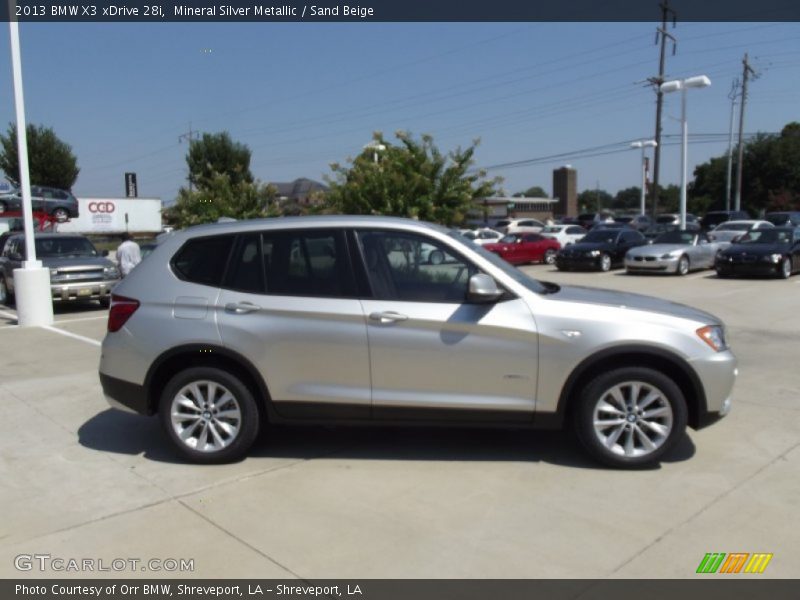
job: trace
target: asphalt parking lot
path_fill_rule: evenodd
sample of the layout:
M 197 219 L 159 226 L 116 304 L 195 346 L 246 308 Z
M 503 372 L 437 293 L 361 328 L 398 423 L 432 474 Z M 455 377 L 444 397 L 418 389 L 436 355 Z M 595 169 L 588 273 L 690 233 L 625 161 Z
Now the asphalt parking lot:
M 0 577 L 93 576 L 89 573 L 16 571 L 13 558 L 21 554 L 46 554 L 67 559 L 194 559 L 194 573 L 123 571 L 124 576 L 160 576 L 297 578 L 674 578 L 691 577 L 707 552 L 763 552 L 775 554 L 764 574 L 730 577 L 800 577 L 800 541 L 794 524 L 800 496 L 800 379 L 798 372 L 800 276 L 785 280 L 719 280 L 709 270 L 684 277 L 633 277 L 620 273 L 560 273 L 548 265 L 523 268 L 541 279 L 646 293 L 703 308 L 725 319 L 740 368 L 732 413 L 720 423 L 698 432 L 691 431 L 660 468 L 634 472 L 608 470 L 589 463 L 568 436 L 558 432 L 419 430 L 290 429 L 269 431 L 246 460 L 236 464 L 210 467 L 182 464 L 171 451 L 157 421 L 107 409 L 96 373 L 107 312 L 95 307 L 59 307 L 52 329 L 16 328 L 13 309 L 0 306 L 0 343 L 5 357 L 0 362 L 0 472 L 3 518 L 0 522 Z

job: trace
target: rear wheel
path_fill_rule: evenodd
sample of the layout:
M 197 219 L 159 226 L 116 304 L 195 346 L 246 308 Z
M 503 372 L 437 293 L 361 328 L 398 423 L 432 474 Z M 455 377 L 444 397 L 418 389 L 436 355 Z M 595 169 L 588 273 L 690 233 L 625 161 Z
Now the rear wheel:
M 579 440 L 593 458 L 609 466 L 634 468 L 652 465 L 674 446 L 685 432 L 688 416 L 686 401 L 680 389 L 674 381 L 659 371 L 644 367 L 626 367 L 599 375 L 586 386 L 578 398 L 574 413 L 574 424 Z
M 69 213 L 64 207 L 58 207 L 53 210 L 51 214 L 56 220 L 60 222 L 65 221 L 69 218 Z
M 258 435 L 260 424 L 259 412 L 252 393 L 238 377 L 226 371 L 212 367 L 194 367 L 180 372 L 171 379 L 162 392 L 160 406 L 161 421 L 169 437 L 178 451 L 190 461 L 200 463 L 219 463 L 228 462 L 244 457 Z
M 688 273 L 690 269 L 690 265 L 688 257 L 684 255 L 685 256 L 681 256 L 678 262 L 676 270 L 676 274 L 679 276 L 684 276 Z
M 543 259 L 543 264 L 551 265 L 555 263 L 556 257 L 556 251 L 552 249 L 548 249 L 545 253 Z

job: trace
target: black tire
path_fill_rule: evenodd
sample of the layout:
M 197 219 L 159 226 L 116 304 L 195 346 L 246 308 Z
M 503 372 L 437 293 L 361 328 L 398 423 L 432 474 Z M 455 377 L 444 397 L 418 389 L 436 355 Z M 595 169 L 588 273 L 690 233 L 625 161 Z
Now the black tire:
M 99 300 L 99 302 L 100 306 L 105 309 L 107 309 L 110 307 L 110 303 L 111 303 L 110 297 L 104 297 Z
M 581 390 L 572 407 L 573 423 L 578 439 L 591 457 L 601 463 L 616 468 L 637 468 L 650 466 L 658 462 L 666 453 L 670 451 L 685 433 L 688 417 L 686 401 L 678 385 L 670 378 L 661 372 L 647 367 L 623 367 L 597 376 Z M 640 413 L 633 411 L 634 418 L 630 410 L 623 416 L 615 415 L 609 419 L 617 418 L 614 425 L 609 425 L 602 431 L 611 432 L 606 439 L 609 445 L 602 443 L 600 428 L 595 427 L 595 409 L 604 414 L 614 414 L 598 408 L 607 404 L 614 408 L 616 403 L 608 393 L 618 387 L 629 402 L 635 384 L 643 385 L 639 397 L 643 405 L 649 396 L 641 397 L 648 390 L 657 392 L 657 398 L 647 406 L 655 406 L 666 411 L 668 405 L 669 415 L 663 417 L 654 415 L 648 420 L 643 418 L 654 409 L 645 409 Z M 640 435 L 640 431 L 649 433 L 657 438 L 653 449 L 648 449 L 643 442 L 644 434 Z M 649 426 L 665 428 L 665 435 L 658 436 Z M 624 447 L 629 438 L 633 440 L 630 455 Z M 614 440 L 624 440 L 618 445 Z M 616 434 L 618 438 L 610 439 Z
M 680 276 L 684 276 L 689 273 L 690 267 L 690 263 L 689 259 L 686 255 L 682 255 L 679 259 L 678 264 L 676 270 L 676 275 Z
M 792 268 L 791 259 L 788 257 L 784 257 L 782 260 L 777 274 L 779 278 L 783 279 L 787 279 L 791 276 L 792 272 Z
M 552 249 L 546 250 L 542 260 L 543 264 L 552 265 L 555 263 L 556 257 L 556 251 Z
M 444 261 L 444 255 L 441 251 L 437 250 L 433 250 L 429 255 L 429 263 L 433 265 L 441 265 Z
M 600 258 L 600 271 L 604 272 L 608 272 L 611 268 L 612 264 L 611 256 L 607 253 L 603 253 Z
M 177 373 L 167 384 L 162 392 L 159 407 L 159 417 L 164 428 L 175 449 L 184 457 L 192 462 L 204 464 L 215 464 L 235 461 L 244 457 L 259 434 L 260 426 L 260 414 L 253 395 L 247 386 L 235 375 L 216 367 L 193 367 Z M 227 444 L 215 450 L 199 450 L 193 447 L 190 442 L 185 442 L 180 438 L 172 419 L 172 405 L 178 393 L 190 384 L 197 383 L 202 388 L 204 381 L 226 388 L 236 405 L 227 403 L 222 406 L 223 412 L 230 412 L 231 406 L 239 410 L 239 427 L 234 436 L 229 436 Z M 214 428 L 208 427 L 208 420 L 202 423 L 205 418 L 199 414 L 194 420 L 210 431 L 227 433 L 220 425 L 231 424 L 227 417 L 218 417 L 211 414 L 211 406 L 203 409 L 218 425 Z M 190 433 L 197 429 L 189 424 Z M 199 443 L 200 434 L 195 442 Z M 195 439 L 189 435 L 189 440 Z M 210 389 L 206 386 L 206 393 Z
M 10 306 L 14 305 L 14 295 L 8 288 L 4 277 L 0 275 L 0 304 L 5 304 L 6 306 Z

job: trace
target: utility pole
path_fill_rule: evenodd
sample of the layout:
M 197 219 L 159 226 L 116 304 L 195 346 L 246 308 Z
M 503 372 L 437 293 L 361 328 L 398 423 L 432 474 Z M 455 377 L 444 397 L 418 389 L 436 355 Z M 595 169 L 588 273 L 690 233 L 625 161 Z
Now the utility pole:
M 747 96 L 748 77 L 751 73 L 756 78 L 756 73 L 749 64 L 748 55 L 746 52 L 743 61 L 743 72 L 742 95 L 740 109 L 738 150 L 737 167 L 737 178 L 735 200 L 735 210 L 741 210 L 741 196 L 743 165 L 743 138 L 745 107 Z
M 667 38 L 672 41 L 672 54 L 675 55 L 677 43 L 676 38 L 667 32 L 667 22 L 671 15 L 674 29 L 676 22 L 676 12 L 669 7 L 668 0 L 665 0 L 659 4 L 662 14 L 662 25 L 657 30 L 655 43 L 660 45 L 659 75 L 648 79 L 655 87 L 657 96 L 655 137 L 656 145 L 654 149 L 654 159 L 652 193 L 652 215 L 655 220 L 658 208 L 658 192 L 660 169 L 661 135 L 661 119 L 663 104 L 663 93 L 659 88 L 664 81 L 665 55 Z
M 732 169 L 733 147 L 733 138 L 734 116 L 736 103 L 736 99 L 738 95 L 739 80 L 735 79 L 732 84 L 731 90 L 727 96 L 731 101 L 731 106 L 729 132 L 729 141 L 727 162 L 726 183 L 725 210 L 730 212 L 731 208 Z
M 189 144 L 189 148 L 191 148 L 191 142 L 201 134 L 197 131 L 193 131 L 191 122 L 189 122 L 189 131 L 178 136 L 178 142 L 181 143 L 185 140 L 187 140 Z M 193 188 L 190 174 L 188 179 L 189 183 L 189 192 L 193 191 Z

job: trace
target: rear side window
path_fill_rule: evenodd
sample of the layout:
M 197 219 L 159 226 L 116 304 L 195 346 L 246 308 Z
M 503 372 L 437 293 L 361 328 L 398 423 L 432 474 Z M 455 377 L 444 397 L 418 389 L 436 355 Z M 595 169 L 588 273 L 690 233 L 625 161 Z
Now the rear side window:
M 222 280 L 234 238 L 230 235 L 191 239 L 177 252 L 172 261 L 172 267 L 179 278 L 189 282 L 217 287 L 221 285 Z

